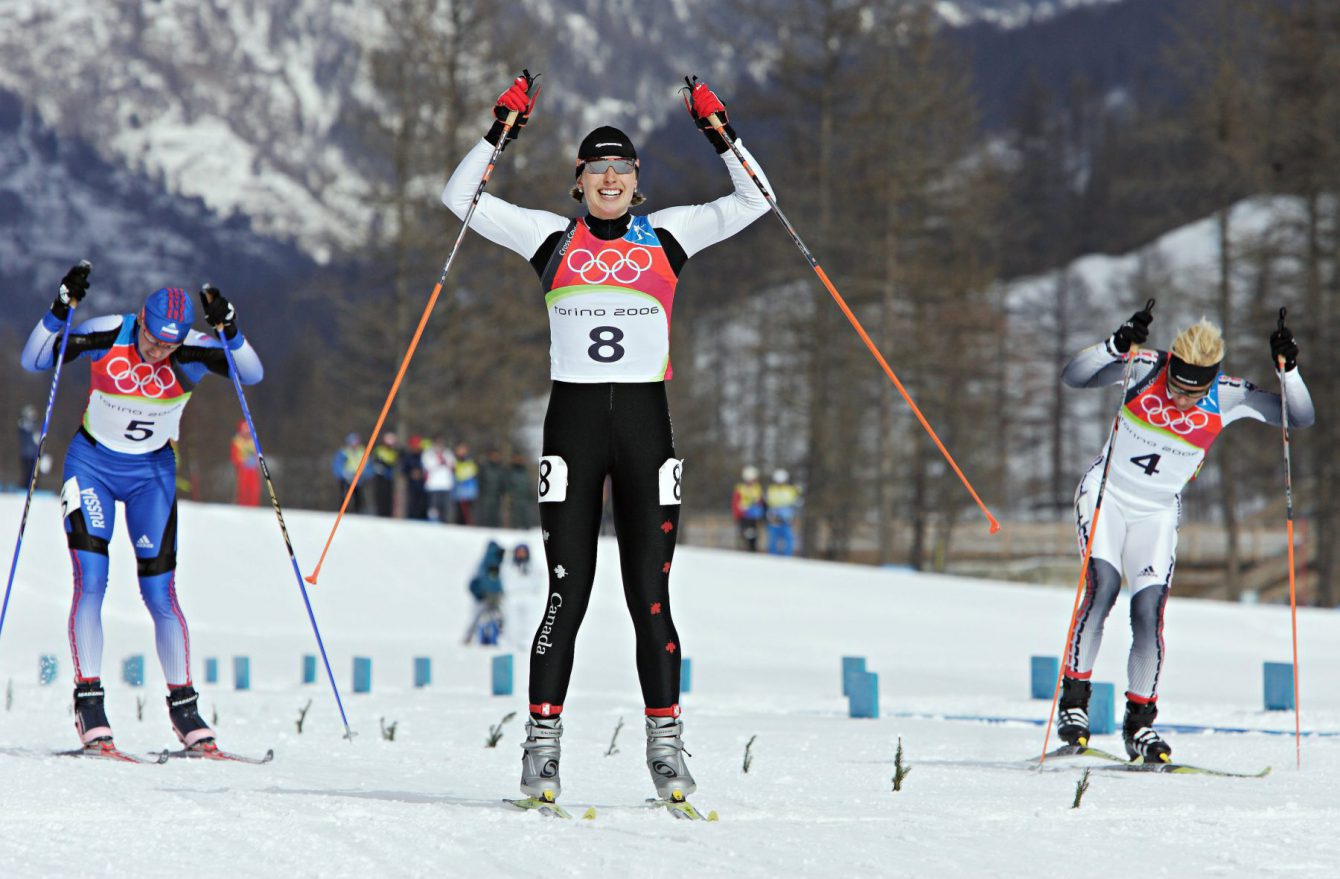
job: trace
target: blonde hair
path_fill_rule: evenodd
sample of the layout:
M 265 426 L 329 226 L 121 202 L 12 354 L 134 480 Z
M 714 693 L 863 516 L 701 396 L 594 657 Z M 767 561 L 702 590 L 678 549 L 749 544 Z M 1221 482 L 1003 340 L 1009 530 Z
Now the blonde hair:
M 643 204 L 646 200 L 645 195 L 639 190 L 636 189 L 630 201 L 630 206 L 637 206 Z M 581 186 L 574 184 L 570 191 L 571 197 L 580 202 L 584 202 L 584 195 Z
M 1225 351 L 1225 345 L 1220 329 L 1203 317 L 1199 322 L 1181 331 L 1176 338 L 1172 347 L 1172 353 L 1185 363 L 1196 366 L 1212 366 L 1222 362 Z

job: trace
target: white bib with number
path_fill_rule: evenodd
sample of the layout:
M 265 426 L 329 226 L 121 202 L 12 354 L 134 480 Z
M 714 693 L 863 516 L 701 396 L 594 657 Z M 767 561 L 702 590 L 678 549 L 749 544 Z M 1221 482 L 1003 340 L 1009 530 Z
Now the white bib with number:
M 133 333 L 133 315 L 127 315 L 115 344 L 91 364 L 89 401 L 82 420 L 84 428 L 96 441 L 114 451 L 131 454 L 143 454 L 155 451 L 178 437 L 181 416 L 191 394 L 167 359 L 154 364 L 146 361 L 139 355 Z

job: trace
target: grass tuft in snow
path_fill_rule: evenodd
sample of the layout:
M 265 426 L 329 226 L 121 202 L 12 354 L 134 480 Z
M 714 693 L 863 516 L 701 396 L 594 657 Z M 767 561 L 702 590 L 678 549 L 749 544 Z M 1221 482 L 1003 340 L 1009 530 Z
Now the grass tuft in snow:
M 905 766 L 903 762 L 903 748 L 900 736 L 897 742 L 897 746 L 895 756 L 895 771 L 892 780 L 892 789 L 895 793 L 901 791 L 904 779 L 911 773 L 911 766 Z
M 489 736 L 486 742 L 486 747 L 491 748 L 495 748 L 502 737 L 502 729 L 505 724 L 515 718 L 516 712 L 514 711 L 507 714 L 496 724 L 491 726 L 489 732 Z
M 1082 797 L 1089 788 L 1090 784 L 1090 770 L 1086 768 L 1077 783 L 1073 802 L 1072 809 L 1076 809 L 1080 808 Z

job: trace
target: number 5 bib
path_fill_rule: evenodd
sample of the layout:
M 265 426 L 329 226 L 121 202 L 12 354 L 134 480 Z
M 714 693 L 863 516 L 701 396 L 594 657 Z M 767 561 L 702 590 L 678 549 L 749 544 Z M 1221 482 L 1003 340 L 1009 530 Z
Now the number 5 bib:
M 580 383 L 661 381 L 672 377 L 669 354 L 669 330 L 676 279 L 659 241 L 645 217 L 635 217 L 623 238 L 607 242 L 594 236 L 581 218 L 573 221 L 542 276 L 551 329 L 551 377 L 555 380 Z
M 135 315 L 124 315 L 120 332 L 113 346 L 92 362 L 89 399 L 83 421 L 84 429 L 98 442 L 117 452 L 139 454 L 155 451 L 177 436 L 182 412 L 191 395 L 191 391 L 168 359 L 152 364 L 142 360 L 135 342 Z

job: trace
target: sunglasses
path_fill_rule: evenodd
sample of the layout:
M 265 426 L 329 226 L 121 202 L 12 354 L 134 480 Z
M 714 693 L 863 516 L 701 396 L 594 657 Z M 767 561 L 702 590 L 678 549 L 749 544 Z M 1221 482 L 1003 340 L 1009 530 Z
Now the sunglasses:
M 616 173 L 621 174 L 633 173 L 637 167 L 636 160 L 628 159 L 592 159 L 584 162 L 585 173 L 596 175 L 604 174 L 608 169 L 613 168 Z
M 1207 385 L 1202 387 L 1187 387 L 1178 383 L 1170 377 L 1167 382 L 1167 387 L 1170 394 L 1174 394 L 1196 400 L 1203 398 L 1208 395 L 1211 385 Z

